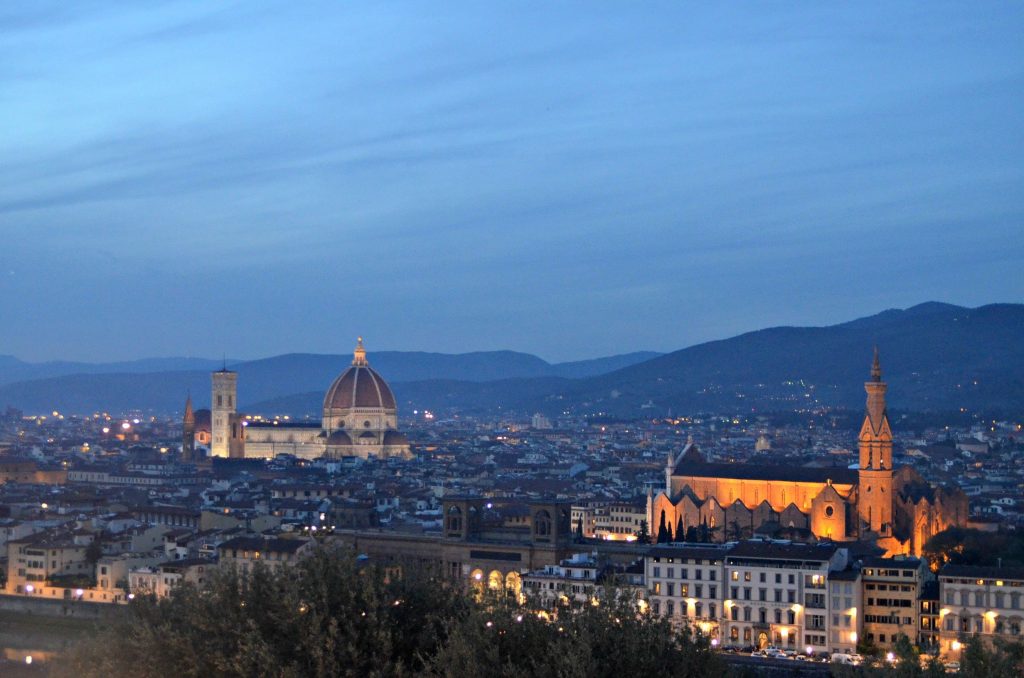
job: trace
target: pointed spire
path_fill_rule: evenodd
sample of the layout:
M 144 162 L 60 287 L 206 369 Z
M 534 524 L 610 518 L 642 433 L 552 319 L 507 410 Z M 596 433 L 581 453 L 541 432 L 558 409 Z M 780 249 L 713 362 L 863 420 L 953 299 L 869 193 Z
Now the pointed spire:
M 194 424 L 195 419 L 191 397 L 189 390 L 185 406 L 183 421 L 187 424 L 190 423 Z
M 873 362 L 871 370 L 871 380 L 877 382 L 881 382 L 881 371 L 878 346 L 875 344 Z
M 354 366 L 367 366 L 366 353 L 363 343 L 363 336 L 358 337 L 357 345 L 354 351 L 354 358 L 352 364 Z

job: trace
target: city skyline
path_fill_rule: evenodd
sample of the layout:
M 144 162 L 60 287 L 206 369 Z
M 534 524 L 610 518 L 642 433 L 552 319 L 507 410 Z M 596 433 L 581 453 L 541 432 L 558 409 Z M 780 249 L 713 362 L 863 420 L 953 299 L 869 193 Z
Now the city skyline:
M 664 351 L 774 325 L 823 325 L 934 299 L 971 306 L 1024 299 L 1016 241 L 1022 210 L 1021 62 L 1019 6 L 846 7 L 605 9 L 461 6 L 456 8 L 229 5 L 213 9 L 172 3 L 145 12 L 104 4 L 57 4 L 5 9 L 0 54 L 8 124 L 0 136 L 0 239 L 0 315 L 9 320 L 0 352 L 26 359 L 113 360 L 159 355 L 260 356 L 294 351 L 343 352 L 358 333 L 373 338 L 376 350 L 522 350 L 556 362 L 642 349 Z

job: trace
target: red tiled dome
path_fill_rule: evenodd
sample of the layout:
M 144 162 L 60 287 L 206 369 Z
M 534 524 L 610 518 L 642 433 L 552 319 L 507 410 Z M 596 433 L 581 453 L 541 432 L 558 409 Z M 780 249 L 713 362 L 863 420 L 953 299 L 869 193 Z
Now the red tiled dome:
M 334 431 L 327 439 L 327 446 L 348 446 L 352 445 L 352 441 L 349 435 L 344 430 Z
M 384 434 L 383 445 L 389 446 L 408 445 L 409 441 L 405 435 L 397 431 L 389 430 Z
M 385 381 L 370 367 L 361 365 L 351 367 L 338 377 L 327 391 L 324 402 L 324 409 L 376 408 L 393 410 L 397 407 L 393 393 Z

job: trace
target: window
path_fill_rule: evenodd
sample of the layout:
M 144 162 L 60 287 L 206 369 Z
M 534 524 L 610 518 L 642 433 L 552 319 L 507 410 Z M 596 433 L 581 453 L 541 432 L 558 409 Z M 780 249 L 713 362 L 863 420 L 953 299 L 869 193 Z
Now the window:
M 738 581 L 739 576 L 739 572 L 735 570 L 731 572 L 731 580 L 734 581 Z
M 759 580 L 762 584 L 766 582 L 766 574 L 765 572 L 761 572 L 760 574 L 759 572 Z

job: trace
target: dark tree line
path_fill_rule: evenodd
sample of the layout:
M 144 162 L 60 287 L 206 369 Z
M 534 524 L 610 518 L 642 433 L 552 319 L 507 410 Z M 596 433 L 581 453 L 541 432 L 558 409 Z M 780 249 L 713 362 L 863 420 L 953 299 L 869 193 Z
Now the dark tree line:
M 460 588 L 415 567 L 399 569 L 362 565 L 340 553 L 321 551 L 293 568 L 276 572 L 259 566 L 248 577 L 231 570 L 217 573 L 202 588 L 183 583 L 168 599 L 138 598 L 129 606 L 125 618 L 74 649 L 54 665 L 52 674 L 59 677 L 121 676 L 130 678 L 236 676 L 240 677 L 375 676 L 565 676 L 706 676 L 724 673 L 724 666 L 703 641 L 673 630 L 662 618 L 637 614 L 633 602 L 614 594 L 599 606 L 586 605 L 548 622 L 503 592 L 476 600 Z

